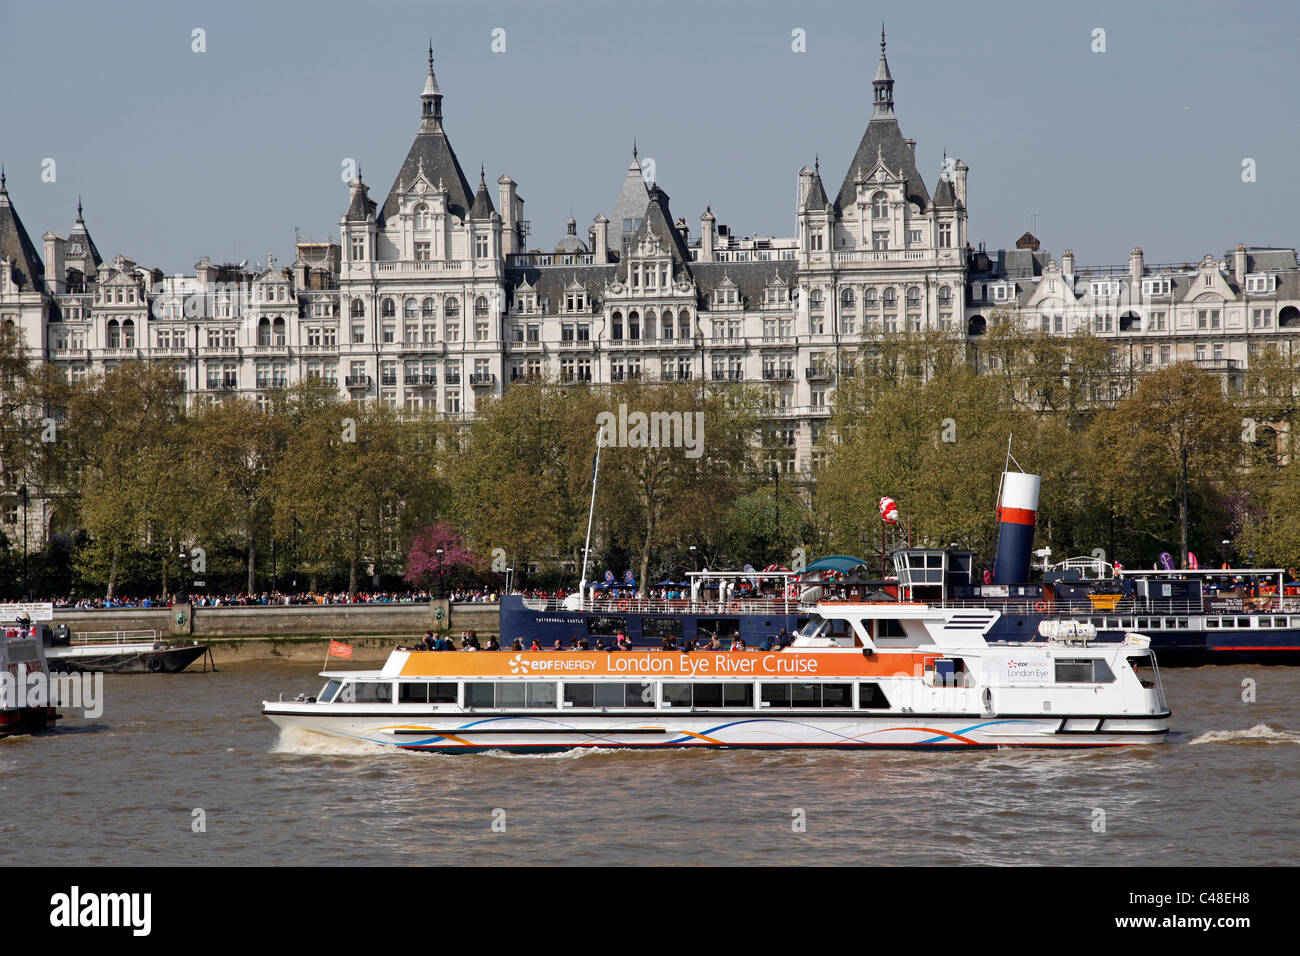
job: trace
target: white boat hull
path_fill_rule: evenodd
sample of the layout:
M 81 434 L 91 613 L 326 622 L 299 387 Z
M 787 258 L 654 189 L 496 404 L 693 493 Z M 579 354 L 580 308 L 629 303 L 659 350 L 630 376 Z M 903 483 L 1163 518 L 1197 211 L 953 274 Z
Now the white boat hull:
M 1103 747 L 1160 743 L 1168 730 L 1168 717 L 1102 716 L 873 715 L 831 716 L 816 714 L 657 714 L 641 716 L 594 714 L 515 715 L 450 713 L 430 719 L 397 713 L 341 715 L 293 711 L 296 705 L 266 704 L 263 713 L 281 728 L 407 749 L 440 752 L 477 752 L 482 751 L 539 752 L 589 748 L 647 749 L 654 748 L 708 748 L 955 749 L 1005 747 Z

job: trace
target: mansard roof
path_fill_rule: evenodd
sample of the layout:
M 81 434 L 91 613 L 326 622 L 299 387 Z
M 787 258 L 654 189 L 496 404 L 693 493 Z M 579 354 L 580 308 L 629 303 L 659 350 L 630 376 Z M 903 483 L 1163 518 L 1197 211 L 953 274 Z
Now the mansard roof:
M 772 261 L 726 262 L 692 263 L 692 271 L 701 300 L 701 305 L 707 305 L 715 291 L 728 281 L 738 287 L 744 304 L 748 306 L 757 306 L 763 302 L 766 290 L 777 282 L 793 288 L 797 278 L 798 262 L 790 260 Z
M 43 290 L 44 265 L 11 201 L 2 181 L 0 181 L 0 257 L 9 258 L 13 278 L 17 285 L 26 289 Z
M 82 212 L 82 205 L 79 198 L 77 209 L 78 213 L 76 221 L 69 235 L 69 243 L 76 241 L 83 242 L 96 268 L 103 264 L 103 260 L 85 224 Z
M 929 193 L 915 164 L 911 147 L 905 142 L 896 118 L 890 115 L 873 117 L 864 133 L 853 159 L 850 163 L 836 201 L 836 210 L 841 212 L 855 203 L 857 199 L 856 180 L 874 170 L 879 159 L 906 181 L 906 196 L 923 211 L 930 205 Z
M 531 289 L 535 291 L 546 315 L 557 314 L 567 292 L 575 291 L 575 286 L 584 290 L 591 296 L 593 309 L 598 309 L 603 301 L 603 292 L 606 284 L 617 279 L 618 267 L 615 263 L 572 267 L 550 268 L 508 266 L 505 271 L 506 285 L 512 300 L 517 291 Z

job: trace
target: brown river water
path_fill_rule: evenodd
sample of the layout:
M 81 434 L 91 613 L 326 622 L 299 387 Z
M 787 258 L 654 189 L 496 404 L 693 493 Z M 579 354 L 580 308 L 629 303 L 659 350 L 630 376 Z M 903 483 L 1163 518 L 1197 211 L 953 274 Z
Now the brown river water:
M 1300 852 L 1300 668 L 1230 667 L 1163 671 L 1175 731 L 1166 744 L 1098 751 L 863 752 L 599 751 L 547 756 L 431 755 L 308 740 L 284 740 L 259 711 L 259 700 L 318 690 L 317 664 L 247 661 L 208 674 L 106 675 L 104 713 L 94 720 L 71 716 L 53 733 L 0 740 L 0 865 L 138 865 L 813 864 L 1297 865 Z M 1242 701 L 1244 680 L 1254 680 L 1255 702 Z

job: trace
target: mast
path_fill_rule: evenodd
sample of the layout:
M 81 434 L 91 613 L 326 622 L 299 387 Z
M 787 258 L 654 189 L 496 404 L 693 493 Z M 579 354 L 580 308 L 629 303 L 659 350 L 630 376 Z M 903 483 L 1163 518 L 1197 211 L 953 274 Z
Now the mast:
M 579 591 L 581 600 L 585 601 L 587 581 L 586 575 L 594 516 L 594 508 L 597 486 L 601 440 L 604 433 L 604 426 L 598 432 L 596 450 L 593 463 L 592 486 L 589 510 L 589 519 L 583 556 L 583 560 Z

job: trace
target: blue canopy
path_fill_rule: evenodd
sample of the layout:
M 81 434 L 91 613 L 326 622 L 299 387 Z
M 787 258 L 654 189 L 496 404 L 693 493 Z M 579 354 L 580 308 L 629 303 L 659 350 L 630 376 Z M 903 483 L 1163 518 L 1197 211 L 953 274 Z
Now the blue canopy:
M 846 573 L 860 566 L 865 566 L 866 562 L 862 559 L 847 555 L 830 555 L 817 560 L 806 567 L 804 573 L 827 570 Z

